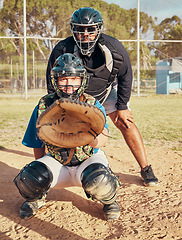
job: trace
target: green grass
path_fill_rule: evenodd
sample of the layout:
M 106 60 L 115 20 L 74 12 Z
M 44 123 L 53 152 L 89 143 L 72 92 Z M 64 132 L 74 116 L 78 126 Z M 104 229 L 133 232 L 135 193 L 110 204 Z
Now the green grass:
M 157 142 L 165 143 L 170 142 L 174 145 L 172 148 L 174 150 L 182 150 L 182 95 L 151 95 L 153 96 L 140 97 L 132 96 L 130 102 L 130 106 L 132 113 L 134 117 L 135 124 L 136 124 L 141 134 L 144 141 L 148 144 L 153 145 Z M 108 120 L 110 127 L 111 138 L 117 139 L 121 138 L 121 134 L 120 134 L 119 130 L 114 127 L 110 120 Z
M 3 147 L 8 147 L 13 145 L 17 145 L 22 142 L 21 141 L 26 128 L 30 117 L 34 107 L 37 103 L 38 102 L 38 98 L 33 98 L 26 100 L 22 98 L 10 98 L 4 99 L 6 98 L 1 98 L 0 101 L 0 133 L 1 131 L 0 138 L 0 146 Z
M 182 95 L 172 95 L 166 96 L 157 95 L 159 96 L 154 95 L 149 97 L 139 97 L 141 98 L 135 97 L 131 98 L 131 107 L 134 117 L 136 123 L 141 132 L 143 138 L 149 140 L 153 139 L 171 141 L 182 141 Z
M 173 143 L 172 150 L 182 150 L 182 95 L 151 95 L 153 96 L 139 97 L 131 97 L 130 104 L 131 108 L 134 118 L 136 124 L 139 129 L 143 139 L 148 144 L 154 145 L 154 142 L 159 141 L 162 143 L 165 142 L 169 142 Z M 37 103 L 40 97 L 31 97 L 30 99 L 26 100 L 22 98 L 0 98 L 0 132 L 1 130 L 0 139 L 0 146 L 5 147 L 20 144 L 26 128 L 30 117 L 34 107 Z M 116 139 L 120 139 L 121 135 L 118 129 L 116 129 L 112 122 L 108 120 L 110 127 L 110 133 L 112 138 Z

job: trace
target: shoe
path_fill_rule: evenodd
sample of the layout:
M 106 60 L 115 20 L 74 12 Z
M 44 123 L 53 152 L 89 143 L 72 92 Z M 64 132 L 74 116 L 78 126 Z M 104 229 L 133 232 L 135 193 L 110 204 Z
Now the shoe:
M 116 201 L 111 204 L 105 204 L 103 208 L 104 216 L 107 221 L 117 220 L 120 216 L 121 211 L 120 208 L 119 204 Z
M 23 219 L 29 219 L 33 217 L 37 212 L 38 210 L 44 206 L 45 206 L 45 201 L 46 195 L 44 195 L 41 199 L 37 199 L 37 200 L 31 202 L 29 201 L 25 201 L 22 205 L 20 209 L 20 217 Z
M 158 185 L 158 180 L 155 176 L 152 169 L 151 165 L 148 166 L 143 169 L 142 168 L 141 175 L 143 182 L 144 180 L 144 185 L 148 187 L 153 187 Z

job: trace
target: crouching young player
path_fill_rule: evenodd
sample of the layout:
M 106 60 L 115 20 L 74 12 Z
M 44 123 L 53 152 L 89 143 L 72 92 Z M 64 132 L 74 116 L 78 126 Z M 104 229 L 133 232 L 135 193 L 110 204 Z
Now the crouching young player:
M 117 187 L 119 184 L 117 178 L 111 170 L 107 159 L 104 153 L 100 148 L 107 142 L 108 129 L 108 125 L 106 121 L 104 129 L 89 145 L 76 147 L 70 161 L 65 165 L 70 154 L 70 149 L 54 146 L 48 143 L 44 144 L 36 134 L 36 122 L 39 115 L 58 99 L 67 98 L 77 101 L 83 101 L 100 108 L 105 116 L 105 111 L 102 105 L 94 98 L 84 92 L 87 82 L 86 70 L 82 67 L 81 60 L 72 54 L 66 53 L 61 56 L 56 60 L 51 72 L 51 79 L 54 86 L 55 92 L 42 97 L 34 110 L 22 142 L 26 146 L 34 149 L 35 161 L 25 166 L 15 178 L 14 181 L 20 193 L 26 200 L 20 208 L 20 217 L 26 219 L 33 217 L 41 207 L 45 206 L 45 199 L 49 189 L 54 188 L 54 189 L 65 188 L 75 186 L 79 186 L 83 188 L 87 196 L 99 201 L 103 204 L 103 212 L 106 220 L 117 220 L 120 215 L 120 208 L 117 202 Z M 47 149 L 47 154 L 45 151 Z

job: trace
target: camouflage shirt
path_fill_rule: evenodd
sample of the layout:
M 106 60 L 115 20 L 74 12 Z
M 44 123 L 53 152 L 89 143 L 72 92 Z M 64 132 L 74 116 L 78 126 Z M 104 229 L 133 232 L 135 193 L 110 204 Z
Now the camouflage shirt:
M 94 151 L 94 150 L 91 146 L 87 145 L 85 146 L 76 147 L 74 150 L 74 153 L 71 160 L 68 164 L 65 165 L 69 166 L 74 166 L 78 165 L 85 160 L 93 155 Z M 45 144 L 51 156 L 57 160 L 61 163 L 62 163 L 66 162 L 69 156 L 70 150 L 69 148 L 62 148 L 55 146 L 54 146 L 50 144 L 46 143 Z M 47 108 L 57 99 L 58 99 L 57 95 L 54 93 L 50 93 L 52 94 L 48 94 L 41 98 L 38 105 L 38 116 Z M 96 99 L 91 96 L 87 94 L 83 93 L 80 97 L 80 101 L 83 101 L 88 103 L 92 105 L 95 105 L 96 101 Z

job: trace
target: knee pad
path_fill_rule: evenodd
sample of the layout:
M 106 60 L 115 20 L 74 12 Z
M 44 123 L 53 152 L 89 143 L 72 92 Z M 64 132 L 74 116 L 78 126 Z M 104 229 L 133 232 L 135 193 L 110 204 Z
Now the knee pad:
M 25 166 L 15 178 L 13 181 L 18 189 L 21 195 L 26 199 L 30 201 L 33 201 L 37 199 L 42 197 L 49 189 L 52 182 L 53 178 L 52 172 L 50 170 L 44 163 L 36 161 L 33 162 Z
M 87 195 L 91 195 L 93 199 L 96 199 L 105 204 L 110 204 L 114 202 L 116 200 L 117 196 L 117 185 L 116 180 L 115 178 L 103 164 L 98 163 L 94 163 L 90 165 L 83 171 L 81 179 L 82 183 L 82 187 L 83 187 Z

